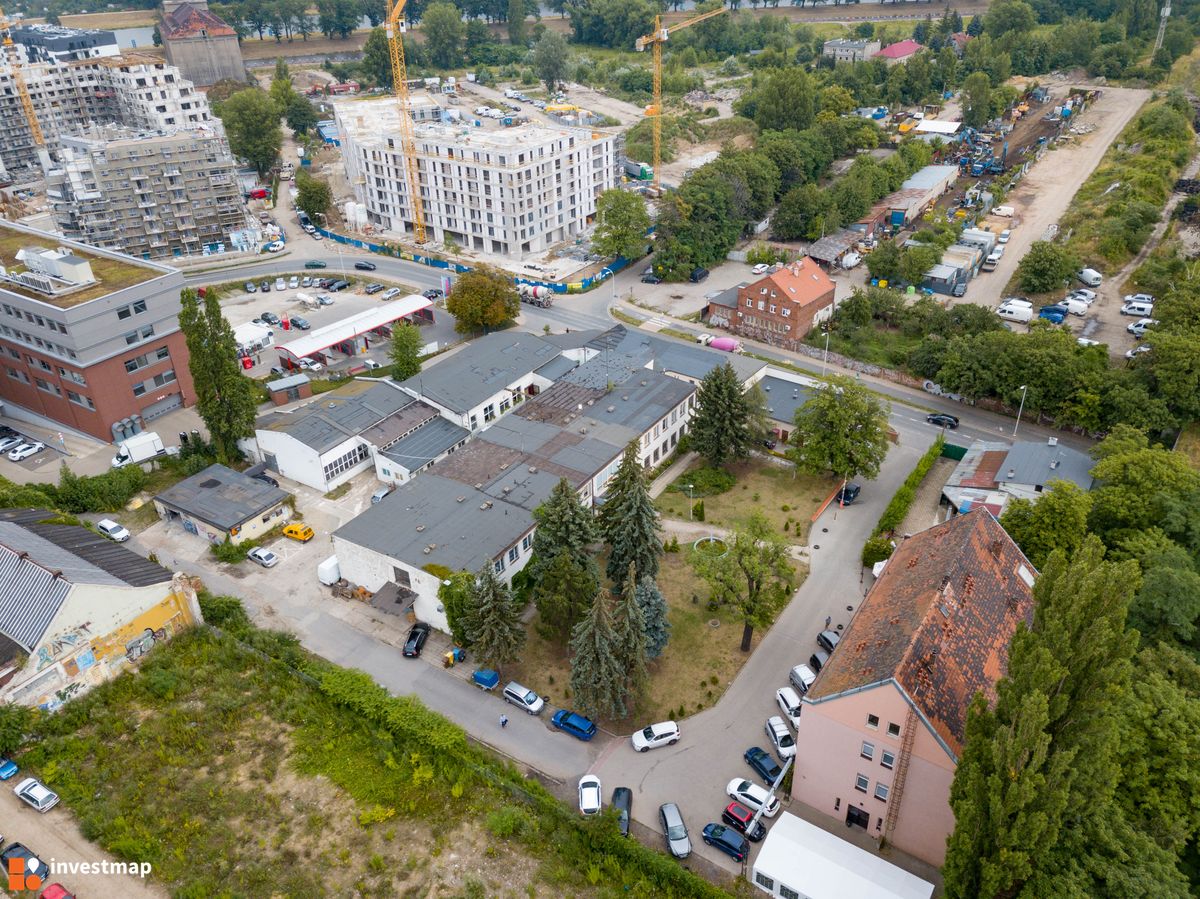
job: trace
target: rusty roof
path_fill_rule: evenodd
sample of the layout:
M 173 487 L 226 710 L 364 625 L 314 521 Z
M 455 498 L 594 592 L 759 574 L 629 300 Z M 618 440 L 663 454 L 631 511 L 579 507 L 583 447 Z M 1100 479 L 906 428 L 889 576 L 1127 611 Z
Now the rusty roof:
M 829 701 L 862 687 L 894 680 L 955 759 L 963 745 L 967 710 L 975 694 L 981 691 L 992 702 L 996 683 L 1006 672 L 1008 645 L 1019 621 L 1032 622 L 1034 568 L 992 515 L 980 507 L 902 541 L 855 614 L 834 653 L 805 699 L 811 702 Z
M 217 16 L 206 9 L 193 6 L 189 4 L 184 4 L 164 16 L 161 30 L 164 38 L 175 39 L 182 39 L 202 37 L 236 36 L 236 31 Z

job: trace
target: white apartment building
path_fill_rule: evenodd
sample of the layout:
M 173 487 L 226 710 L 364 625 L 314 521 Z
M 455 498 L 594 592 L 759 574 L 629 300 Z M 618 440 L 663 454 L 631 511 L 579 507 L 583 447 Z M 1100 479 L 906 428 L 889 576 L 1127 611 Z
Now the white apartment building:
M 125 54 L 65 63 L 39 63 L 21 67 L 22 74 L 49 152 L 57 151 L 62 134 L 74 133 L 94 124 L 116 123 L 140 131 L 165 131 L 203 125 L 223 136 L 221 121 L 212 113 L 205 95 L 179 73 L 178 69 L 154 57 Z M 0 144 L 0 161 L 10 177 L 29 180 L 40 178 L 44 167 L 10 70 L 0 70 L 0 126 L 5 138 Z
M 415 123 L 414 128 L 427 239 L 440 245 L 448 238 L 465 248 L 516 259 L 543 251 L 582 232 L 595 215 L 597 196 L 618 184 L 622 140 L 614 135 L 581 129 L 525 124 L 518 126 Z M 412 208 L 399 131 L 399 112 L 394 99 L 339 102 L 335 106 L 347 174 L 374 227 L 398 236 L 412 233 Z

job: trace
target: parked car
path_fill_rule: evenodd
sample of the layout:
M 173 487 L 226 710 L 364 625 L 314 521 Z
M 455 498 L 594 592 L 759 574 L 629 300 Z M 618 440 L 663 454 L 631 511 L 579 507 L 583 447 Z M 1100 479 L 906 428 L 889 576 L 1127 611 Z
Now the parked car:
M 431 628 L 427 623 L 421 622 L 417 622 L 412 627 L 409 632 L 403 651 L 404 657 L 415 658 L 420 656 L 423 647 L 428 638 Z
M 1057 308 L 1044 308 L 1039 310 L 1038 319 L 1049 321 L 1053 324 L 1062 324 L 1065 319 L 1066 315 L 1065 311 L 1061 311 Z
M 685 859 L 689 857 L 692 851 L 687 829 L 678 806 L 674 803 L 667 803 L 660 806 L 660 820 L 669 851 L 676 859 Z
M 8 426 L 4 425 L 0 425 L 0 438 L 4 438 L 19 437 L 19 432 Z
M 579 801 L 579 808 L 581 813 L 586 816 L 597 815 L 602 809 L 602 789 L 600 779 L 594 775 L 585 775 L 580 779 L 578 787 Z
M 244 285 L 245 292 L 250 293 L 257 293 L 258 287 L 256 283 L 251 281 L 247 281 Z
M 290 320 L 292 327 L 301 330 L 309 330 L 311 326 L 310 322 L 305 318 L 301 316 L 292 316 Z
M 595 735 L 598 727 L 589 719 L 570 710 L 561 709 L 552 716 L 551 723 L 557 728 L 583 741 L 590 741 Z
M 1004 229 L 999 235 L 997 239 L 998 243 L 1002 245 L 1008 243 L 1010 239 L 1011 235 L 1011 229 Z
M 816 678 L 816 673 L 806 665 L 802 664 L 793 667 L 790 672 L 789 677 L 789 681 L 801 695 L 805 694 Z
M 25 438 L 19 436 L 10 436 L 0 439 L 0 452 L 6 452 L 19 446 L 25 443 Z
M 810 656 L 809 664 L 815 672 L 819 672 L 828 663 L 829 655 L 825 650 L 819 650 Z
M 76 899 L 75 895 L 66 890 L 61 884 L 56 883 L 52 883 L 42 891 L 40 899 Z
M 1142 354 L 1150 352 L 1152 348 L 1149 344 L 1142 344 L 1127 351 L 1124 355 L 1126 359 L 1133 359 Z
M 661 284 L 663 279 L 660 277 L 652 273 L 648 273 L 643 275 L 640 280 L 643 283 L 654 285 Z
M 276 253 L 282 251 L 285 247 L 285 242 L 276 240 L 278 241 L 273 241 L 265 245 L 264 250 L 271 253 Z
M 306 357 L 304 357 L 299 360 L 299 366 L 302 370 L 312 372 L 319 372 L 323 370 L 324 366 L 322 362 Z
M 306 543 L 315 537 L 315 533 L 312 527 L 301 522 L 294 522 L 285 526 L 283 530 L 283 536 L 297 541 L 301 543 Z
M 283 291 L 287 289 L 286 281 L 281 277 L 277 277 L 274 282 L 273 288 L 277 291 Z
M 366 261 L 356 261 L 354 264 L 354 268 L 358 270 L 369 271 L 373 271 L 377 268 L 376 264 Z
M 17 764 L 8 759 L 0 757 L 0 781 L 5 781 L 11 779 L 19 770 Z
M 840 489 L 835 497 L 835 502 L 842 506 L 846 506 L 855 502 L 861 492 L 861 485 L 854 483 L 847 483 Z
M 505 701 L 518 706 L 532 715 L 540 714 L 544 706 L 544 700 L 536 692 L 525 687 L 514 681 L 505 686 L 502 696 Z
M 24 845 L 18 842 L 14 842 L 5 848 L 0 854 L 0 865 L 4 873 L 4 882 L 8 883 L 8 873 L 15 867 L 14 863 L 19 860 L 23 861 L 24 872 L 26 876 L 35 875 L 44 881 L 49 875 L 49 866 Z
M 693 269 L 689 276 L 689 280 L 693 283 L 702 283 L 709 275 L 709 271 L 702 267 L 698 267 Z
M 1069 298 L 1078 299 L 1091 304 L 1097 299 L 1097 295 L 1094 291 L 1084 288 L 1078 288 L 1071 291 L 1068 295 Z
M 791 687 L 783 687 L 776 691 L 777 704 L 782 712 L 785 719 L 794 729 L 798 727 L 801 705 L 800 695 Z
M 760 275 L 764 274 L 769 270 L 770 266 L 765 263 L 760 263 L 752 266 L 752 275 Z
M 333 281 L 329 286 L 329 289 L 335 292 L 339 292 L 350 287 L 350 281 L 342 279 Z
M 722 821 L 728 824 L 744 835 L 752 842 L 758 842 L 766 836 L 766 828 L 760 819 L 751 829 L 750 825 L 756 813 L 737 802 L 732 802 L 722 811 Z
M 742 778 L 729 781 L 726 792 L 729 797 L 755 811 L 762 809 L 765 816 L 772 819 L 778 814 L 780 807 L 778 799 L 770 795 L 766 789 Z
M 618 826 L 622 835 L 628 837 L 630 830 L 632 799 L 632 791 L 626 787 L 619 787 L 614 789 L 610 804 L 618 813 Z
M 835 650 L 840 640 L 840 634 L 834 630 L 826 629 L 818 634 L 816 640 L 817 644 L 822 648 L 831 653 Z
M 312 276 L 304 275 L 300 282 L 300 287 L 305 288 L 310 287 L 313 281 Z
M 327 267 L 327 263 L 319 260 L 310 260 L 305 262 L 304 267 L 307 269 L 323 269 Z
M 260 290 L 265 293 L 270 292 L 271 288 L 271 281 L 268 279 L 266 279 L 261 282 L 260 286 Z
M 334 304 L 334 298 L 327 294 L 319 294 L 316 298 L 320 306 L 329 306 Z
M 252 476 L 254 478 L 275 487 L 279 487 L 278 481 L 263 472 Z
M 434 288 L 426 290 L 422 293 L 423 297 L 432 301 L 436 302 L 444 299 L 444 294 L 442 290 Z
M 1148 328 L 1158 324 L 1158 321 L 1150 318 L 1143 318 L 1127 326 L 1127 331 L 1137 337 L 1142 337 Z
M 289 289 L 297 289 L 300 285 L 299 277 L 294 275 L 290 277 L 288 284 Z
M 388 301 L 399 295 L 402 291 L 398 288 L 389 288 L 380 297 L 381 301 Z
M 765 730 L 769 739 L 780 758 L 785 760 L 796 755 L 796 745 L 793 737 L 782 717 L 778 716 L 770 716 L 765 725 Z
M 632 735 L 631 740 L 634 749 L 639 752 L 643 752 L 666 745 L 674 745 L 680 737 L 680 730 L 675 721 L 667 721 L 650 725 Z
M 1144 293 L 1137 293 L 1135 294 L 1125 295 L 1123 299 L 1125 303 L 1141 302 L 1153 304 L 1155 301 L 1155 296 Z
M 933 413 L 926 416 L 925 420 L 929 423 L 952 430 L 956 429 L 959 425 L 959 419 L 952 415 L 944 413 Z
M 96 523 L 96 530 L 102 535 L 116 542 L 124 542 L 129 540 L 131 535 L 128 530 L 115 521 L 108 519 L 102 519 Z
M 271 568 L 278 564 L 279 557 L 271 551 L 261 547 L 256 547 L 247 554 L 247 558 L 265 568 Z
M 773 784 L 778 778 L 782 771 L 781 767 L 769 753 L 759 747 L 752 747 L 744 752 L 744 759 L 766 783 Z
M 732 828 L 722 824 L 710 823 L 703 828 L 703 836 L 704 842 L 732 857 L 736 861 L 740 863 L 744 861 L 748 853 L 748 842 L 742 834 Z
M 8 458 L 13 461 L 22 461 L 40 452 L 44 449 L 44 444 L 40 442 L 34 442 L 30 443 L 23 443 L 8 452 Z
M 52 791 L 35 778 L 26 778 L 13 789 L 17 797 L 41 813 L 47 812 L 60 802 L 58 795 Z
M 384 285 L 377 283 L 370 283 L 365 288 L 365 294 L 371 295 L 378 293 L 384 290 Z
M 266 322 L 268 324 L 277 326 L 281 324 L 281 319 L 277 314 L 267 311 L 269 312 L 263 312 L 260 317 L 262 321 Z

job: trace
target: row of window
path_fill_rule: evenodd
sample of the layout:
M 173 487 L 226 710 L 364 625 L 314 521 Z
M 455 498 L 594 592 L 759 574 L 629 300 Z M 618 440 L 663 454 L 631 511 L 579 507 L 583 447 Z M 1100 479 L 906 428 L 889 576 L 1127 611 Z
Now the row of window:
M 891 770 L 894 766 L 896 757 L 894 751 L 887 749 L 882 749 L 880 762 L 883 767 Z M 865 759 L 873 761 L 876 748 L 871 742 L 863 741 L 860 752 L 860 756 Z
M 25 359 L 31 367 L 36 366 L 47 372 L 52 372 L 56 370 L 59 376 L 83 386 L 87 386 L 87 380 L 82 373 L 67 370 L 59 366 L 57 367 L 42 359 L 26 354 Z M 6 347 L 8 354 L 13 358 L 18 360 L 22 358 L 21 353 L 14 348 Z
M 167 346 L 163 346 L 154 351 L 153 354 L 149 353 L 143 354 L 125 361 L 124 366 L 127 373 L 134 373 L 140 369 L 152 365 L 169 358 L 170 354 L 169 350 Z
M 506 569 L 506 558 L 509 565 L 514 564 L 519 560 L 521 553 L 526 553 L 530 551 L 532 544 L 532 533 L 525 535 L 519 546 L 515 544 L 508 550 L 506 554 L 502 554 L 494 563 L 494 569 L 497 574 L 503 573 Z
M 124 338 L 127 345 L 132 345 L 144 340 L 146 340 L 153 336 L 155 332 L 153 325 L 147 325 L 139 330 L 127 333 Z
M 117 310 L 118 319 L 123 320 L 127 319 L 134 315 L 144 314 L 147 310 L 147 305 L 144 300 L 140 300 L 128 305 L 121 307 Z
M 66 358 L 77 358 L 73 350 L 48 341 L 44 341 L 40 338 L 19 330 L 10 328 L 6 325 L 0 325 L 0 333 L 11 338 Z
M 760 872 L 755 872 L 755 882 L 768 891 L 774 891 L 775 887 L 775 883 L 774 879 Z M 783 899 L 800 899 L 800 894 L 795 890 L 781 883 L 778 888 L 778 895 Z
M 34 314 L 28 311 L 23 311 L 18 309 L 7 304 L 0 305 L 5 314 L 19 319 L 23 317 L 27 321 L 63 334 L 67 334 L 68 332 L 64 324 L 52 319 L 45 319 L 40 315 Z
M 358 446 L 332 462 L 323 466 L 324 477 L 327 482 L 348 470 L 360 464 L 368 458 L 368 449 L 366 444 L 359 444 Z
M 776 314 L 777 307 L 775 303 L 768 304 L 761 300 L 757 301 L 757 311 L 769 311 L 770 314 Z M 780 310 L 782 315 L 786 317 L 790 317 L 791 307 L 784 304 Z M 746 308 L 754 308 L 755 306 L 753 299 L 747 298 L 745 304 Z
M 169 383 L 176 381 L 177 377 L 173 370 L 168 370 L 153 377 L 134 386 L 133 391 L 134 396 L 139 397 L 145 394 L 148 390 L 160 388 Z
M 888 735 L 892 737 L 899 737 L 901 732 L 901 728 L 899 724 L 890 721 L 887 728 Z M 878 728 L 880 721 L 879 716 L 872 714 L 868 714 L 866 722 L 867 727 L 874 730 Z
M 867 775 L 859 773 L 856 777 L 854 786 L 855 790 L 863 793 L 867 793 L 870 785 L 870 779 Z M 881 801 L 886 801 L 890 790 L 889 786 L 881 782 L 877 781 L 875 785 L 874 794 L 875 798 Z

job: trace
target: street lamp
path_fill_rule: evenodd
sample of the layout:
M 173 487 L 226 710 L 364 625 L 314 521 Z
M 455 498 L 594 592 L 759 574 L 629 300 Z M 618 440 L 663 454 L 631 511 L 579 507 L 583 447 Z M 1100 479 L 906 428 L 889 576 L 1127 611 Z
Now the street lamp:
M 617 303 L 617 290 L 615 281 L 616 273 L 609 267 L 605 267 L 600 270 L 599 275 L 603 277 L 604 273 L 607 272 L 611 282 L 613 303 Z
M 1017 417 L 1012 436 L 1015 438 L 1017 434 L 1017 430 L 1019 426 L 1027 391 L 1027 385 L 1021 385 L 1020 389 L 1022 392 L 1022 396 Z
M 685 486 L 688 490 L 689 502 L 689 521 L 693 520 L 693 493 L 692 495 L 693 487 L 692 483 Z
M 339 265 L 341 269 L 344 280 L 348 280 L 342 250 L 342 242 L 335 239 L 339 261 Z M 327 215 L 321 212 L 316 213 L 324 222 L 325 230 L 332 232 L 329 226 Z
M 825 374 L 829 351 L 830 331 L 831 331 L 830 322 L 826 322 L 823 328 L 825 335 L 825 346 L 823 355 L 821 372 L 822 376 Z

